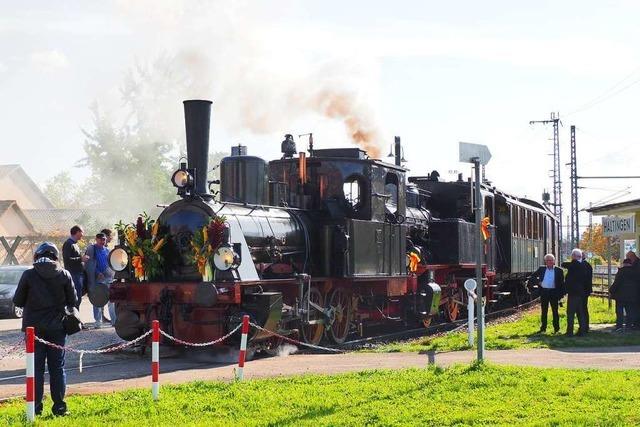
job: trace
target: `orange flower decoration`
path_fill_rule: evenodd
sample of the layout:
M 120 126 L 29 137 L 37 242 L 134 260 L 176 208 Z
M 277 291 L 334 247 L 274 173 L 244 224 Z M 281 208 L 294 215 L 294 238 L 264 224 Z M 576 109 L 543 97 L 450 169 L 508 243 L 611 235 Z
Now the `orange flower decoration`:
M 143 279 L 145 274 L 144 265 L 144 257 L 140 255 L 135 255 L 132 259 L 132 265 L 134 268 L 134 274 L 137 279 Z

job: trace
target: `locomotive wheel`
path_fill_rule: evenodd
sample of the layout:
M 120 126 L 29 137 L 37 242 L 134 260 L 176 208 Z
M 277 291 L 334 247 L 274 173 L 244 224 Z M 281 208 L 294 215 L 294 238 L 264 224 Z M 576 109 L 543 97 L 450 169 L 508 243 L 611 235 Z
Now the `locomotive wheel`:
M 263 349 L 266 354 L 270 356 L 277 356 L 279 352 L 280 348 L 284 341 L 282 338 L 277 337 L 273 336 L 275 337 L 270 338 L 267 343 Z
M 320 344 L 325 328 L 324 323 L 309 324 L 309 325 L 302 323 L 300 329 L 301 337 L 304 342 L 314 345 Z M 324 299 L 322 294 L 317 287 L 311 287 L 309 297 L 310 301 L 319 306 L 324 308 Z M 310 306 L 309 316 L 309 320 L 322 320 L 323 315 L 316 309 Z M 305 294 L 304 298 L 306 299 L 307 295 Z
M 348 292 L 343 288 L 336 288 L 331 291 L 328 301 L 329 308 L 333 311 L 333 316 L 331 325 L 327 329 L 327 333 L 328 337 L 333 343 L 340 344 L 344 343 L 349 333 L 352 314 L 351 298 Z
M 447 321 L 451 322 L 456 321 L 458 317 L 460 312 L 460 308 L 459 304 L 455 300 L 455 298 L 460 296 L 458 291 L 448 297 L 448 299 L 444 307 L 444 313 Z

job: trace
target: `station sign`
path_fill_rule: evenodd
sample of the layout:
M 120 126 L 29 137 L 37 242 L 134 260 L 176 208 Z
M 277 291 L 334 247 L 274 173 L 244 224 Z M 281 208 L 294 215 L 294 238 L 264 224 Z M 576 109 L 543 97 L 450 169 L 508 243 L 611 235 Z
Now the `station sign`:
M 471 143 L 459 142 L 459 161 L 465 163 L 473 163 L 476 158 L 480 164 L 487 165 L 487 164 L 491 158 L 491 154 L 488 147 L 484 145 Z
M 628 216 L 608 216 L 602 218 L 603 231 L 605 236 L 617 236 L 625 234 L 635 234 L 636 230 L 635 215 Z

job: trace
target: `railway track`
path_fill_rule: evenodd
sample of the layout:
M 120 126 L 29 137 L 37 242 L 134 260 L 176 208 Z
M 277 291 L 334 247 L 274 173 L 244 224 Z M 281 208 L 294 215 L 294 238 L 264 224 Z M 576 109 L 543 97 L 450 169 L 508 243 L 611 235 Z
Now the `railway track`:
M 356 350 L 375 346 L 397 340 L 402 340 L 413 339 L 433 335 L 440 335 L 455 332 L 466 327 L 469 321 L 465 318 L 450 322 L 444 322 L 432 326 L 394 332 L 354 340 L 346 342 L 337 348 L 347 350 Z M 517 306 L 486 313 L 486 321 L 493 321 L 504 318 L 525 311 L 539 303 L 539 298 L 533 300 Z

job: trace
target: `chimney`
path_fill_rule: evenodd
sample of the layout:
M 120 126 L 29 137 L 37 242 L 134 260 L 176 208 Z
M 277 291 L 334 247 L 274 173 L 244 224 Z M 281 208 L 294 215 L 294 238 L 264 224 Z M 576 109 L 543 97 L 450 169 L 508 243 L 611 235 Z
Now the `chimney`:
M 184 105 L 186 138 L 188 165 L 189 169 L 195 169 L 194 194 L 204 195 L 208 194 L 207 176 L 208 168 L 209 140 L 211 108 L 212 101 L 204 100 L 185 100 Z

